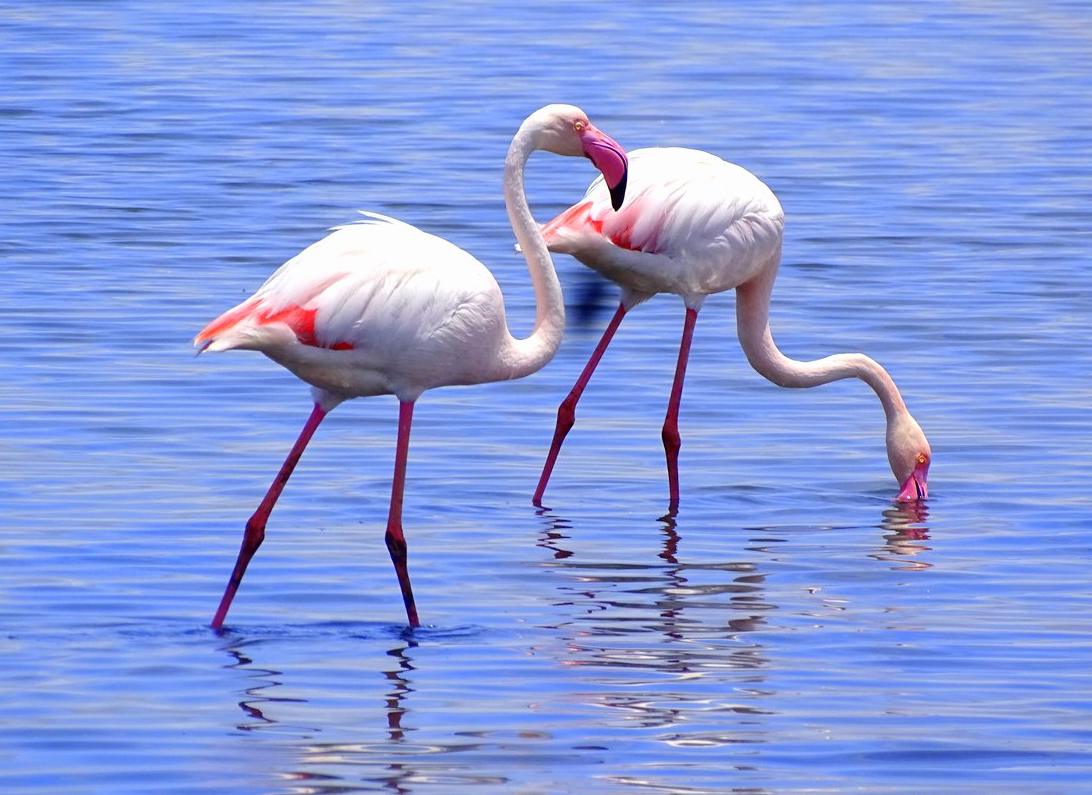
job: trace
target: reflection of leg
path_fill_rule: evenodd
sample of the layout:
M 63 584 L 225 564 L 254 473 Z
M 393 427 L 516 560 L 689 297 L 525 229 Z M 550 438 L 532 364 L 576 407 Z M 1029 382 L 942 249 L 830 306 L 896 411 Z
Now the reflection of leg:
M 246 524 L 240 552 L 217 611 L 211 623 L 212 627 L 217 629 L 221 627 L 249 562 L 263 541 L 268 517 L 308 443 L 327 412 L 316 404 L 302 431 L 261 503 Z
M 678 427 L 679 410 L 685 373 L 694 329 L 697 318 L 697 310 L 687 307 L 675 375 L 662 433 L 667 463 L 670 499 L 669 510 L 674 511 L 678 509 L 679 497 L 678 455 L 681 443 Z
M 417 627 L 419 623 L 407 567 L 407 546 L 402 527 L 402 510 L 410 432 L 414 402 L 400 402 L 399 420 L 395 463 L 389 515 L 385 537 L 386 544 L 395 568 L 410 626 Z
M 659 518 L 664 525 L 663 531 L 664 537 L 663 548 L 658 556 L 667 562 L 674 565 L 678 563 L 677 556 L 678 552 L 679 536 L 676 530 L 677 525 L 673 512 Z
M 541 474 L 539 482 L 533 497 L 533 504 L 541 508 L 541 500 L 555 464 L 563 441 L 575 422 L 575 411 L 576 405 L 592 375 L 627 311 L 624 304 L 620 304 L 573 388 L 559 406 L 554 434 L 550 449 Z
M 386 655 L 395 659 L 398 665 L 397 669 L 382 672 L 391 685 L 391 689 L 386 695 L 386 703 L 388 736 L 391 741 L 402 741 L 405 737 L 406 728 L 402 726 L 402 719 L 407 711 L 405 699 L 412 690 L 407 675 L 414 671 L 414 667 L 408 654 L 409 650 L 418 647 L 414 641 L 408 639 L 406 645 L 393 648 L 387 651 Z

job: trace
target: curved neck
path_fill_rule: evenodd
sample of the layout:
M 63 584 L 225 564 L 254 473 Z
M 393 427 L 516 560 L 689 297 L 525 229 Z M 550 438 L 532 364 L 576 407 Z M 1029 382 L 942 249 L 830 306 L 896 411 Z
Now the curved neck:
M 538 148 L 534 129 L 525 123 L 513 138 L 506 157 L 504 173 L 504 198 L 511 225 L 525 258 L 532 282 L 536 301 L 536 317 L 534 329 L 529 337 L 519 340 L 512 338 L 505 359 L 505 378 L 519 378 L 539 370 L 552 359 L 561 342 L 565 321 L 564 303 L 560 284 L 544 239 L 528 205 L 524 185 L 524 169 L 530 154 Z
M 770 297 L 777 268 L 775 259 L 766 272 L 737 288 L 737 331 L 741 345 L 752 367 L 771 382 L 784 387 L 804 388 L 852 377 L 859 378 L 871 387 L 880 400 L 889 423 L 897 416 L 908 413 L 904 402 L 892 378 L 879 363 L 862 353 L 841 353 L 810 361 L 797 361 L 786 356 L 776 347 L 768 324 Z

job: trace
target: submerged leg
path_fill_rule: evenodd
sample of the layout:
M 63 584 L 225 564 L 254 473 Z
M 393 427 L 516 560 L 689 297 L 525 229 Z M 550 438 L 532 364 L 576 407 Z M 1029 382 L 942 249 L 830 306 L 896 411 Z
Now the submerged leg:
M 541 500 L 555 464 L 563 441 L 575 422 L 575 407 L 592 375 L 627 311 L 624 304 L 620 304 L 590 358 L 571 391 L 559 406 L 553 440 L 532 501 L 534 505 L 541 507 Z
M 221 628 L 225 618 L 248 564 L 264 539 L 266 523 L 275 504 L 307 445 L 327 412 L 316 404 L 303 429 L 262 501 L 246 524 L 240 551 L 233 571 L 211 625 L 215 629 Z
M 385 539 L 398 579 L 410 627 L 419 627 L 419 622 L 407 567 L 407 546 L 402 527 L 402 510 L 410 432 L 414 402 L 400 402 L 398 432 L 390 508 Z
M 690 350 L 692 337 L 698 313 L 696 308 L 687 307 L 674 380 L 662 432 L 667 464 L 670 496 L 669 511 L 674 512 L 678 509 L 679 496 L 678 456 L 681 443 L 678 427 L 679 410 L 686 368 Z

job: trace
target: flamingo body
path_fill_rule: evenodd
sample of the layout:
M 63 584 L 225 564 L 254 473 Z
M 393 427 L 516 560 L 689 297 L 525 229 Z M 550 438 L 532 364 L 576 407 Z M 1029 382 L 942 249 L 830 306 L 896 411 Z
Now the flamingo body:
M 638 297 L 645 298 L 657 293 L 678 293 L 689 304 L 699 303 L 705 295 L 729 290 L 752 278 L 780 252 L 784 213 L 774 193 L 748 170 L 705 152 L 683 148 L 647 148 L 629 151 L 630 170 L 625 202 L 616 214 L 611 210 L 606 186 L 600 178 L 593 182 L 581 201 L 542 228 L 550 251 L 570 254 Z
M 755 371 L 782 387 L 809 387 L 852 376 L 863 380 L 876 392 L 887 418 L 886 441 L 889 464 L 901 487 L 897 499 L 907 501 L 927 496 L 927 474 L 932 455 L 928 442 L 887 371 L 871 358 L 859 353 L 837 354 L 806 363 L 788 358 L 776 347 L 769 326 L 770 297 L 780 260 L 784 219 L 782 207 L 770 188 L 747 170 L 706 152 L 683 148 L 648 148 L 631 151 L 626 199 L 616 214 L 607 212 L 608 190 L 600 178 L 591 184 L 582 200 L 542 227 L 550 251 L 568 253 L 622 287 L 621 303 L 572 390 L 559 407 L 557 425 L 533 501 L 539 505 L 564 439 L 575 422 L 575 407 L 624 316 L 636 305 L 658 293 L 675 293 L 684 300 L 686 314 L 673 383 L 662 433 L 668 469 L 670 510 L 676 510 L 679 500 L 678 456 L 681 442 L 678 426 L 680 399 L 697 316 L 706 295 L 736 289 L 737 330 L 741 345 Z
M 615 206 L 623 201 L 627 178 L 627 159 L 622 147 L 592 125 L 579 107 L 551 104 L 530 115 L 515 134 L 504 162 L 504 198 L 511 225 L 526 259 L 536 297 L 536 322 L 531 336 L 517 341 L 508 331 L 501 292 L 492 274 L 472 256 L 445 240 L 384 216 L 369 213 L 364 220 L 337 228 L 277 269 L 252 297 L 215 318 L 193 340 L 199 351 L 259 350 L 312 386 L 315 406 L 268 492 L 246 524 L 240 552 L 211 626 L 221 628 L 249 562 L 264 539 L 268 517 L 306 447 L 327 413 L 346 399 L 392 394 L 400 400 L 395 462 L 385 540 L 394 565 L 410 626 L 419 624 L 407 567 L 407 547 L 401 521 L 413 404 L 425 389 L 448 385 L 481 383 L 523 377 L 543 367 L 558 349 L 564 326 L 564 303 L 548 249 L 529 208 L 523 187 L 526 161 L 535 150 L 589 158 L 604 176 Z
M 261 351 L 319 390 L 320 401 L 326 408 L 348 398 L 393 394 L 401 400 L 414 400 L 427 388 L 502 380 L 513 371 L 506 367 L 514 341 L 507 329 L 502 292 L 491 272 L 473 256 L 446 240 L 390 218 L 370 213 L 366 219 L 338 228 L 285 263 L 249 299 L 219 316 L 197 335 L 196 342 L 204 350 L 248 349 Z

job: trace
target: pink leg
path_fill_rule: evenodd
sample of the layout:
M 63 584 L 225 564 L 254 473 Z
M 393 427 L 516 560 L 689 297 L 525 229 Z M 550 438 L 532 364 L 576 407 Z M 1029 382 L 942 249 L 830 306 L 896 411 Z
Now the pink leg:
M 679 502 L 678 456 L 681 443 L 678 427 L 679 410 L 685 373 L 690 350 L 692 337 L 697 318 L 697 310 L 688 306 L 683 330 L 674 380 L 662 432 L 662 436 L 667 462 L 670 497 L 669 511 L 673 513 L 677 510 Z
M 592 375 L 627 311 L 624 305 L 620 304 L 573 388 L 560 405 L 557 414 L 557 421 L 551 447 L 546 460 L 532 501 L 535 506 L 541 507 L 541 500 L 555 464 L 563 441 L 575 422 L 575 407 Z
M 240 552 L 220 603 L 211 624 L 214 629 L 220 629 L 249 562 L 263 541 L 268 517 L 308 443 L 327 412 L 316 404 L 302 431 L 261 503 L 246 524 Z
M 402 527 L 402 513 L 403 499 L 412 415 L 414 406 L 413 402 L 400 402 L 399 421 L 395 463 L 390 508 L 385 539 L 397 576 L 401 590 L 410 627 L 420 626 L 411 587 L 407 566 L 407 546 Z

